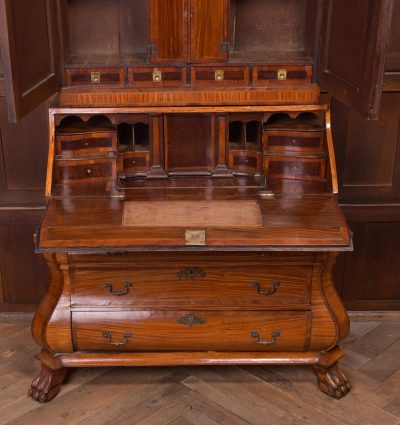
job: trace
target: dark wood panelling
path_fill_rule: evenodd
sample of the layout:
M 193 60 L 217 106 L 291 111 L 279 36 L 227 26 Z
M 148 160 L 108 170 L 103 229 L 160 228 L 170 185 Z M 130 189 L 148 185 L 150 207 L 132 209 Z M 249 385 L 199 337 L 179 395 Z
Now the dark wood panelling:
M 400 26 L 398 25 L 400 20 L 400 0 L 394 0 L 394 5 L 392 21 L 391 29 L 388 47 L 387 52 L 386 63 L 385 67 L 387 71 L 400 71 Z
M 342 296 L 348 308 L 356 310 L 367 309 L 391 310 L 400 308 L 400 287 L 399 283 L 400 269 L 399 255 L 400 249 L 400 222 L 369 222 L 355 222 L 349 223 L 354 233 L 354 242 L 355 252 L 346 254 L 343 277 Z
M 48 113 L 49 101 L 45 103 L 28 115 L 17 124 L 9 123 L 7 116 L 6 98 L 0 98 L 0 121 L 6 179 L 6 186 L 8 190 L 28 190 L 43 189 L 45 184 L 45 178 L 47 157 L 48 141 Z
M 333 130 L 337 156 L 340 188 L 340 199 L 344 202 L 359 203 L 385 201 L 383 202 L 399 200 L 400 193 L 400 93 L 384 93 L 382 97 L 380 117 L 376 122 L 367 120 L 334 99 L 332 103 L 333 121 Z
M 25 210 L 16 210 L 11 209 L 0 211 L 0 267 L 2 280 L 4 304 L 35 304 L 39 303 L 46 290 L 48 278 L 46 269 L 41 256 L 33 253 L 34 249 L 33 235 L 37 230 L 43 214 L 44 209 Z

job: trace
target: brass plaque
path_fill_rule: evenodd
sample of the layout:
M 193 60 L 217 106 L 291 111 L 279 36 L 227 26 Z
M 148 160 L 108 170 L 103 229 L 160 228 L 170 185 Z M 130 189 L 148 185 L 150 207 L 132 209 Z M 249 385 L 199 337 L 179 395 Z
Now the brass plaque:
M 185 230 L 185 244 L 191 246 L 205 246 L 206 244 L 206 231 L 204 230 Z

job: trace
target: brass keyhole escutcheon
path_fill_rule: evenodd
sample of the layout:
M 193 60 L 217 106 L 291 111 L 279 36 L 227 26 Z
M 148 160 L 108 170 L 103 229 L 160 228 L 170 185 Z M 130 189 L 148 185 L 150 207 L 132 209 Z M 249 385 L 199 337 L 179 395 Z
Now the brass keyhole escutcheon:
M 153 82 L 161 82 L 162 80 L 162 72 L 160 71 L 154 71 L 153 74 Z
M 215 80 L 218 81 L 224 81 L 224 70 L 216 70 L 215 73 Z
M 91 72 L 91 82 L 94 84 L 100 84 L 101 80 L 101 76 L 100 72 Z
M 283 81 L 287 80 L 287 70 L 285 69 L 279 69 L 278 72 L 278 80 Z

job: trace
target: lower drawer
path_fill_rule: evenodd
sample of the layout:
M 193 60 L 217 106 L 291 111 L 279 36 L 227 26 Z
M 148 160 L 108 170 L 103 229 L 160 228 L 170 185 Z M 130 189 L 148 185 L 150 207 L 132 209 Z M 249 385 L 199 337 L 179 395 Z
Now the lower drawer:
M 196 267 L 182 267 L 172 264 L 167 270 L 159 267 L 145 268 L 121 268 L 117 269 L 105 268 L 70 268 L 71 286 L 71 306 L 76 307 L 129 307 L 138 310 L 150 308 L 165 309 L 232 309 L 241 308 L 259 310 L 272 308 L 276 309 L 309 308 L 310 300 L 312 267 L 304 266 L 275 266 L 245 268 L 241 267 L 214 267 L 207 265 Z
M 76 351 L 167 351 L 171 350 L 182 351 L 302 351 L 308 349 L 310 334 L 310 312 L 291 312 L 287 313 L 259 312 L 247 313 L 235 311 L 227 312 L 202 311 L 198 312 L 182 311 L 171 311 L 167 312 L 115 312 L 111 313 L 97 312 L 76 312 L 72 313 L 73 333 L 73 341 Z

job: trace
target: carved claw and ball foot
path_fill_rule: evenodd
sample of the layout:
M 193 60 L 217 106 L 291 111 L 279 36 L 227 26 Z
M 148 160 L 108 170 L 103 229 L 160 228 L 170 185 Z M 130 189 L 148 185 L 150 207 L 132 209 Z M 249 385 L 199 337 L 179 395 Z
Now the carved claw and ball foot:
M 42 364 L 42 368 L 40 373 L 36 379 L 34 379 L 29 390 L 28 394 L 35 400 L 41 403 L 45 403 L 50 401 L 55 398 L 61 389 L 61 385 L 64 381 L 66 376 L 67 370 L 66 368 L 62 368 L 57 370 L 53 370 Z
M 313 366 L 313 371 L 317 378 L 319 387 L 321 391 L 330 396 L 334 398 L 339 399 L 345 396 L 350 392 L 351 388 L 350 384 L 348 383 L 347 378 L 339 369 L 337 363 L 336 363 L 329 367 L 317 366 Z

